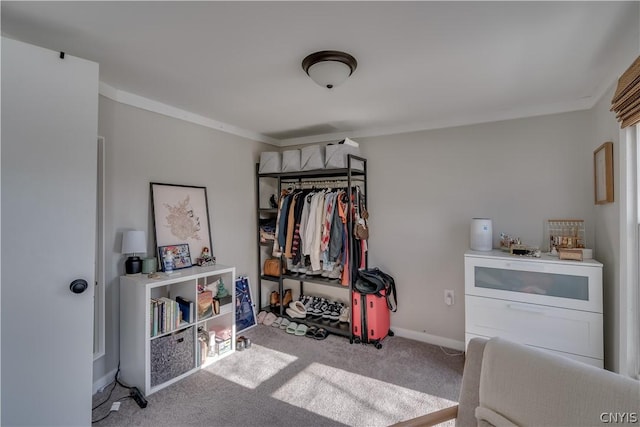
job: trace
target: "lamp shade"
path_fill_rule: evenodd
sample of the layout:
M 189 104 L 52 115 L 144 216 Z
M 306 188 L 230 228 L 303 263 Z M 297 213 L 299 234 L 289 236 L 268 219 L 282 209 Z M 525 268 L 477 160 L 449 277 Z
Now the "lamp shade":
M 323 87 L 330 89 L 343 83 L 355 70 L 357 66 L 357 62 L 355 58 L 349 54 L 344 52 L 327 50 L 313 53 L 304 58 L 302 62 L 302 68 L 314 82 Z
M 122 247 L 121 253 L 125 254 L 142 253 L 146 253 L 146 238 L 145 231 L 133 230 L 123 232 Z
M 319 62 L 311 66 L 307 71 L 310 78 L 320 86 L 330 88 L 335 87 L 343 83 L 351 75 L 351 68 L 347 65 L 341 62 L 335 61 L 322 61 L 324 62 Z

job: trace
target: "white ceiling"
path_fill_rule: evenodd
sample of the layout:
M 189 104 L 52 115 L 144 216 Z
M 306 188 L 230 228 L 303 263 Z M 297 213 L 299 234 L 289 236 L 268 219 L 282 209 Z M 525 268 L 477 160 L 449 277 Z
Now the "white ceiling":
M 406 132 L 590 108 L 634 59 L 624 52 L 638 52 L 639 2 L 329 2 L 239 2 L 19 2 L 1 1 L 2 34 L 17 39 L 98 62 L 103 89 L 124 98 L 150 100 L 206 118 L 233 133 L 248 133 L 265 142 L 285 145 Z M 331 90 L 316 85 L 303 71 L 300 63 L 307 54 L 321 50 L 344 50 L 358 59 L 358 70 L 342 85 Z

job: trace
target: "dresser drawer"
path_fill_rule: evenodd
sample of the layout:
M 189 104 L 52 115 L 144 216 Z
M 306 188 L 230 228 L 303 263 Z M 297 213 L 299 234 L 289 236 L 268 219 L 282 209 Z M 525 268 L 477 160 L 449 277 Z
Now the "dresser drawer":
M 465 293 L 471 295 L 517 301 L 528 303 L 602 313 L 602 271 L 601 264 L 595 261 L 587 262 L 565 261 L 561 262 L 548 256 L 540 259 L 525 259 L 500 255 L 491 258 L 475 256 L 465 256 Z
M 598 359 L 603 359 L 603 317 L 601 313 L 559 308 L 513 301 L 466 295 L 465 300 L 466 310 L 465 329 L 466 333 L 488 337 L 499 336 L 517 342 L 537 347 Z
M 561 352 L 540 347 L 530 346 L 552 354 L 559 355 L 565 357 L 602 369 L 604 368 L 604 363 L 603 359 L 599 359 L 577 355 L 574 354 Z M 489 337 L 466 333 L 465 336 L 465 350 L 468 345 L 470 340 L 474 338 L 481 338 L 488 339 L 492 337 Z

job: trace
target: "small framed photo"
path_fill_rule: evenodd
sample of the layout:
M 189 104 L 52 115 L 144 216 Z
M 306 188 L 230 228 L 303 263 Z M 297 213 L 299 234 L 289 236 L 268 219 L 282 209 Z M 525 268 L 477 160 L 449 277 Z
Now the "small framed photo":
M 168 253 L 171 253 L 174 263 L 174 269 L 178 269 L 187 268 L 192 266 L 191 256 L 190 254 L 189 245 L 185 243 L 185 244 L 170 245 L 164 246 L 160 246 L 158 249 L 158 254 L 160 263 L 162 266 L 162 261 Z
M 595 204 L 604 204 L 614 202 L 613 168 L 613 142 L 606 142 L 594 151 L 594 182 Z

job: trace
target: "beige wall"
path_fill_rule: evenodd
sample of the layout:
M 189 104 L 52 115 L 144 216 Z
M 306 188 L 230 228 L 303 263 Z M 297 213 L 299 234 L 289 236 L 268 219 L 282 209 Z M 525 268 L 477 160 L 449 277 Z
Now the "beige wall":
M 619 267 L 620 257 L 620 172 L 619 157 L 620 129 L 613 113 L 609 111 L 615 88 L 613 85 L 591 111 L 593 127 L 592 142 L 592 151 L 608 140 L 613 142 L 614 192 L 614 202 L 603 205 L 594 205 L 595 235 L 598 252 L 595 256 L 604 264 L 603 273 L 603 281 L 605 349 L 605 368 L 619 372 L 620 344 L 621 337 L 620 284 L 620 271 Z
M 615 206 L 593 207 L 592 150 L 616 129 L 612 118 L 602 100 L 594 110 L 371 138 L 358 139 L 364 156 L 368 158 L 370 229 L 370 266 L 378 266 L 395 276 L 399 295 L 399 311 L 392 316 L 392 328 L 400 335 L 462 349 L 464 338 L 464 294 L 463 253 L 469 247 L 469 220 L 477 215 L 493 218 L 495 246 L 501 231 L 521 238 L 528 245 L 544 245 L 544 221 L 550 218 L 582 218 L 586 220 L 588 246 L 593 247 L 596 258 L 605 262 L 605 283 L 615 283 L 615 256 L 611 256 L 615 242 L 610 242 L 618 229 L 616 214 L 607 212 Z M 274 147 L 120 104 L 100 97 L 99 133 L 107 140 L 107 355 L 95 362 L 94 381 L 116 369 L 118 356 L 118 276 L 122 274 L 124 257 L 119 253 L 121 231 L 127 227 L 147 230 L 149 249 L 153 244 L 153 232 L 150 214 L 149 185 L 151 181 L 207 186 L 215 255 L 220 263 L 235 264 L 239 273 L 249 273 L 256 294 L 256 244 L 254 204 L 254 165 L 261 151 L 275 151 Z M 443 289 L 455 290 L 456 302 L 451 308 L 444 304 Z M 607 347 L 611 353 L 615 334 L 608 332 Z M 614 318 L 609 318 L 606 328 L 615 330 Z
M 254 167 L 260 152 L 269 149 L 268 145 L 118 103 L 104 97 L 99 98 L 99 135 L 105 138 L 106 150 L 106 356 L 94 362 L 94 382 L 115 370 L 118 362 L 119 294 L 119 277 L 124 271 L 124 255 L 120 254 L 122 231 L 126 229 L 141 229 L 147 232 L 148 250 L 153 250 L 153 222 L 151 216 L 149 182 L 156 182 L 202 186 L 207 187 L 213 246 L 213 252 L 220 264 L 236 265 L 238 274 L 249 274 L 255 284 L 256 241 L 254 199 Z
M 544 223 L 548 218 L 581 218 L 586 220 L 588 246 L 592 246 L 594 241 L 592 190 L 592 137 L 590 131 L 590 112 L 583 111 L 446 129 L 380 137 L 358 139 L 363 155 L 368 158 L 370 228 L 370 265 L 378 266 L 395 277 L 399 295 L 399 311 L 392 316 L 392 325 L 395 331 L 410 337 L 449 344 L 461 344 L 464 340 L 464 290 L 463 253 L 469 246 L 469 226 L 472 217 L 489 217 L 493 219 L 494 245 L 498 245 L 499 232 L 521 237 L 527 245 L 543 245 Z M 454 289 L 457 302 L 451 308 L 444 304 L 444 289 Z

